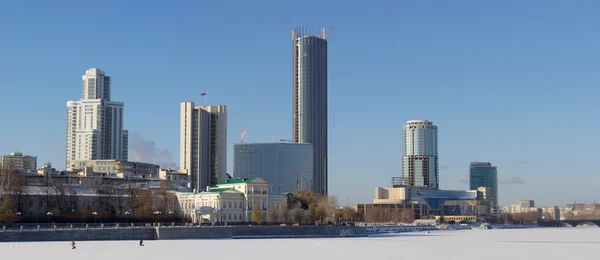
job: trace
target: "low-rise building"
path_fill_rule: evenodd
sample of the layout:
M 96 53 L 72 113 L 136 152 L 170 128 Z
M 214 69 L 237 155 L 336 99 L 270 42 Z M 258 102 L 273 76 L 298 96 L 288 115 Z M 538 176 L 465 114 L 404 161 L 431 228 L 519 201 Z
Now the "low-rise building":
M 148 163 L 134 162 L 119 160 L 85 160 L 81 161 L 75 161 L 74 172 L 82 171 L 87 168 L 91 168 L 91 172 L 113 174 L 117 177 L 122 178 L 159 178 L 160 165 L 157 165 Z
M 185 218 L 194 223 L 218 222 L 221 223 L 240 223 L 257 221 L 252 219 L 252 212 L 256 207 L 263 212 L 264 222 L 272 219 L 273 215 L 278 213 L 282 207 L 287 207 L 287 194 L 269 192 L 269 183 L 262 179 L 257 177 L 249 177 L 247 178 L 235 178 L 227 180 L 218 184 L 214 187 L 210 187 L 205 191 L 189 193 L 177 193 L 179 206 Z

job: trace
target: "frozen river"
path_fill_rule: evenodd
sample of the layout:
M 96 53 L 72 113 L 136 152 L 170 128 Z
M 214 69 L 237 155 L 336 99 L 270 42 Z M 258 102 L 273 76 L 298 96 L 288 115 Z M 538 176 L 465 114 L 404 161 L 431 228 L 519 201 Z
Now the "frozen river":
M 145 241 L 145 247 L 137 247 L 138 241 L 77 242 L 77 250 L 71 250 L 69 242 L 23 243 L 0 243 L 0 256 L 4 259 L 59 259 L 63 260 L 124 259 L 230 259 L 234 258 L 247 260 L 258 259 L 297 260 L 318 259 L 367 259 L 371 260 L 388 259 L 462 259 L 492 260 L 523 259 L 557 259 L 561 260 L 572 259 L 582 260 L 587 259 L 600 259 L 597 253 L 600 246 L 600 227 L 580 227 L 578 228 L 545 228 L 514 230 L 450 231 L 442 231 L 394 234 L 363 238 L 309 239 L 222 240 L 195 240 Z

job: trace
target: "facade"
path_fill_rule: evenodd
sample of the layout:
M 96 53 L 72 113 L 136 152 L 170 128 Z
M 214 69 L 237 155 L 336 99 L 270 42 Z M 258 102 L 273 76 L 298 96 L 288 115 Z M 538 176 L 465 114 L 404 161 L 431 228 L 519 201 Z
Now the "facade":
M 311 188 L 313 175 L 313 148 L 311 144 L 295 143 L 242 143 L 238 144 L 234 144 L 234 175 L 236 178 L 243 177 L 259 177 L 269 182 L 271 190 L 279 193 L 284 192 L 294 193 L 298 190 L 306 188 Z
M 518 204 L 507 205 L 503 207 L 502 211 L 503 213 L 516 214 L 520 213 L 537 212 L 542 210 L 540 209 L 535 207 L 535 204 L 533 200 L 520 200 Z
M 227 113 L 225 105 L 209 106 L 195 106 L 193 102 L 181 102 L 180 127 L 180 168 L 188 172 L 190 176 L 191 188 L 200 191 L 213 186 L 227 179 Z
M 488 162 L 471 162 L 469 169 L 469 188 L 472 190 L 476 190 L 481 187 L 485 187 L 487 192 L 488 188 L 491 192 L 491 198 L 486 199 L 493 201 L 494 207 L 498 207 L 498 188 L 497 167 Z
M 519 203 L 520 207 L 523 208 L 531 208 L 535 207 L 535 205 L 534 200 L 520 200 Z
M 111 79 L 102 71 L 96 68 L 92 68 L 87 70 L 85 75 L 82 76 L 82 99 L 79 101 L 71 101 L 67 102 L 66 147 L 66 166 L 67 170 L 73 169 L 75 161 L 86 160 L 103 160 L 108 159 L 121 160 L 127 157 L 127 148 L 123 139 L 125 133 L 123 129 L 123 113 L 124 103 L 111 101 Z
M 400 204 L 410 200 L 410 189 L 407 187 L 391 187 L 385 188 L 377 187 L 375 193 L 375 198 L 373 202 L 375 204 Z
M 293 54 L 293 141 L 297 143 L 310 143 L 313 147 L 313 171 L 312 190 L 320 194 L 327 194 L 328 190 L 328 122 L 327 53 L 327 43 L 325 30 L 314 33 L 306 28 L 297 28 L 292 31 Z
M 190 193 L 177 193 L 179 207 L 186 219 L 190 220 L 194 223 L 219 222 L 219 223 L 252 222 L 252 211 L 257 205 L 263 213 L 264 218 L 263 221 L 268 221 L 274 218 L 282 208 L 287 208 L 287 196 L 284 194 L 272 193 L 268 192 L 269 183 L 260 178 L 254 177 L 248 178 L 235 178 L 220 183 L 206 191 Z
M 105 173 L 110 175 L 114 175 L 119 178 L 159 178 L 160 165 L 158 165 L 147 163 L 133 162 L 118 160 L 85 160 L 83 161 L 76 161 L 72 171 L 80 171 L 89 168 L 88 171 L 96 173 Z
M 128 161 L 128 142 L 129 134 L 128 130 L 123 130 L 122 134 L 123 138 L 122 141 L 123 145 L 123 149 L 122 158 L 120 158 L 124 161 Z
M 545 220 L 561 220 L 560 208 L 557 206 L 552 206 L 548 207 L 542 208 L 543 217 L 544 219 L 547 214 L 550 218 Z
M 482 200 L 479 192 L 475 190 L 436 190 L 412 187 L 408 185 L 402 185 L 397 183 L 400 181 L 398 177 L 392 177 L 390 187 L 386 188 L 377 187 L 375 191 L 375 198 L 372 204 L 356 204 L 355 209 L 363 213 L 367 207 L 399 208 L 404 208 L 409 207 L 415 210 L 416 219 L 430 217 L 430 215 L 463 216 L 471 216 L 488 215 L 490 211 L 489 204 Z
M 403 126 L 402 141 L 402 177 L 406 185 L 419 188 L 439 189 L 439 176 L 437 134 L 437 126 L 433 125 L 432 121 L 426 120 L 410 120 Z
M 10 167 L 14 170 L 21 171 L 37 171 L 37 156 L 23 155 L 24 154 L 19 152 L 15 152 L 8 155 L 4 155 L 0 156 L 0 166 L 5 167 Z

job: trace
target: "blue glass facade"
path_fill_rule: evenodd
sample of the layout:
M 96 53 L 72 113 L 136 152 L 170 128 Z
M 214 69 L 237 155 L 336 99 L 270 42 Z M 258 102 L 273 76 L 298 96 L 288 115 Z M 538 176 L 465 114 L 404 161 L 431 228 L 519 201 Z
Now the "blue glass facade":
M 293 49 L 293 141 L 297 143 L 309 143 L 313 145 L 313 179 L 312 187 L 313 191 L 322 194 L 327 194 L 328 190 L 327 158 L 328 154 L 327 125 L 328 120 L 327 83 L 327 42 L 325 39 L 324 33 L 320 36 L 311 32 L 305 28 L 300 28 L 292 31 Z
M 312 155 L 313 148 L 311 144 L 289 143 L 242 143 L 240 144 L 234 144 L 234 177 L 259 177 L 269 182 L 271 191 L 280 193 L 285 192 L 295 193 L 296 189 L 311 188 L 313 175 L 313 153 Z
M 439 176 L 437 138 L 437 126 L 433 125 L 431 121 L 425 120 L 413 120 L 408 122 L 403 128 L 402 139 L 402 152 L 403 156 L 402 163 L 402 176 L 405 184 L 415 187 L 437 189 L 439 188 Z
M 494 200 L 494 206 L 497 207 L 498 205 L 498 186 L 497 171 L 497 167 L 488 162 L 473 162 L 470 164 L 469 175 L 469 188 L 472 190 L 476 190 L 480 187 L 485 187 L 491 189 L 492 197 L 493 202 Z

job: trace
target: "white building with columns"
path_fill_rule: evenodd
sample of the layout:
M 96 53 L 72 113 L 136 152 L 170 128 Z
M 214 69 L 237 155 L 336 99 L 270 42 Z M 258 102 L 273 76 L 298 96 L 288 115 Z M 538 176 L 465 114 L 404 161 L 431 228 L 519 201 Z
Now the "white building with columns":
M 268 221 L 273 214 L 278 214 L 281 208 L 287 206 L 287 194 L 273 193 L 268 191 L 269 183 L 262 179 L 257 177 L 248 177 L 246 178 L 235 178 L 219 183 L 214 187 L 211 187 L 206 191 L 190 193 L 177 193 L 179 207 L 182 212 L 184 217 L 194 223 L 208 223 L 212 222 L 221 223 L 233 223 L 252 222 L 252 210 L 255 205 L 261 208 L 264 214 L 264 221 Z

